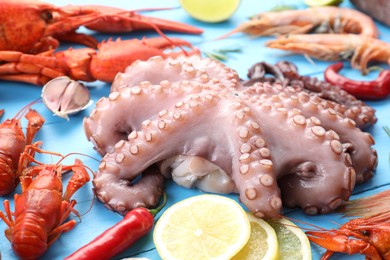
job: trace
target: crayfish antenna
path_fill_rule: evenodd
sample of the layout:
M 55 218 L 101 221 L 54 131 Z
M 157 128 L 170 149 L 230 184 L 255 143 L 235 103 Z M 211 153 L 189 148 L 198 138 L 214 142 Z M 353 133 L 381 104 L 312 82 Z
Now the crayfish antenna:
M 300 229 L 308 231 L 319 230 L 327 230 L 319 226 L 315 225 L 314 224 L 299 220 L 294 218 L 279 214 L 274 218 L 284 218 L 290 220 L 292 222 L 301 224 L 299 226 L 297 225 Z M 305 226 L 309 226 L 313 228 L 302 227 Z M 272 219 L 266 220 L 272 222 Z
M 352 200 L 344 202 L 338 211 L 342 213 L 347 217 L 356 217 L 365 218 L 380 215 L 390 215 L 389 211 L 390 197 L 390 189 L 385 191 L 381 192 L 374 195 L 362 198 Z
M 32 107 L 35 104 L 42 102 L 42 99 L 40 98 L 37 99 L 29 103 L 20 109 L 17 113 L 14 118 L 18 120 L 19 120 L 27 113 L 28 109 Z M 1 118 L 2 114 L 2 112 L 0 115 Z

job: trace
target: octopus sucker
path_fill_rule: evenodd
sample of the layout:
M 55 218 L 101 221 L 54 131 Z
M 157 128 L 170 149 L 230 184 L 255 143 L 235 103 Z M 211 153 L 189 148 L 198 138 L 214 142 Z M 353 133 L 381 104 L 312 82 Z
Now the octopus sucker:
M 87 137 L 103 157 L 93 182 L 97 196 L 109 208 L 123 214 L 138 205 L 149 207 L 160 198 L 164 185 L 164 179 L 171 179 L 178 184 L 188 188 L 194 187 L 208 192 L 229 193 L 238 193 L 240 201 L 258 217 L 274 217 L 281 213 L 282 205 L 289 207 L 300 207 L 308 214 L 320 214 L 332 211 L 349 198 L 356 183 L 364 182 L 373 176 L 377 162 L 376 151 L 371 147 L 374 143 L 372 136 L 362 131 L 358 122 L 354 120 L 363 111 L 357 107 L 351 108 L 307 91 L 297 86 L 286 86 L 281 82 L 264 82 L 245 85 L 240 81 L 236 72 L 219 62 L 198 56 L 182 57 L 175 59 L 153 58 L 147 61 L 137 62 L 127 68 L 126 72 L 118 75 L 112 86 L 110 97 L 100 100 L 90 116 L 84 119 L 84 128 Z M 345 116 L 347 110 L 354 114 L 353 118 Z

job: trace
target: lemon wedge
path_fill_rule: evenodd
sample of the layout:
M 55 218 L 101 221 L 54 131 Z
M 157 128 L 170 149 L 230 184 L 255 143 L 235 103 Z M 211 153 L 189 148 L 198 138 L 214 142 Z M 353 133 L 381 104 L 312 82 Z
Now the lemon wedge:
M 336 6 L 342 3 L 344 1 L 340 0 L 304 0 L 304 3 L 309 6 Z
M 219 259 L 223 260 L 231 258 L 239 252 L 245 245 L 249 239 L 251 230 L 250 223 L 246 214 L 242 207 L 235 201 L 229 198 L 218 195 L 205 194 L 189 198 L 179 202 L 167 209 L 158 220 L 153 233 L 153 239 L 157 250 L 161 258 L 170 260 L 179 259 L 189 259 L 193 260 L 202 259 Z
M 271 260 L 278 259 L 278 242 L 276 234 L 274 229 L 267 222 L 262 219 L 257 218 L 250 213 L 247 213 L 251 226 L 251 234 L 249 239 L 246 245 L 242 248 L 240 252 L 231 259 L 234 260 L 261 260 Z
M 279 249 L 279 260 L 312 260 L 310 243 L 305 233 L 298 227 L 292 222 L 284 218 L 278 219 L 273 219 L 267 222 L 274 228 L 278 239 Z
M 184 0 L 180 0 L 180 3 L 183 8 L 189 15 L 198 20 L 205 22 L 215 23 L 224 21 L 230 18 L 235 12 L 240 4 L 240 0 Z

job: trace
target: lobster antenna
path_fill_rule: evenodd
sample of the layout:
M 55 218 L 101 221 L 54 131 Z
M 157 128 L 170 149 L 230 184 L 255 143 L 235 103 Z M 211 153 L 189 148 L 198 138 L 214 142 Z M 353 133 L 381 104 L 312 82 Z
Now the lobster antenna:
M 183 52 L 185 56 L 189 56 L 187 51 L 181 46 L 176 44 L 165 34 L 159 29 L 156 25 L 149 21 L 147 17 L 144 17 L 144 20 L 136 20 L 130 17 L 124 17 L 128 20 L 133 22 L 135 21 L 139 23 L 143 23 L 150 26 L 162 37 L 172 44 L 172 45 L 177 47 Z M 124 11 L 122 12 L 118 12 L 117 15 L 125 14 L 129 12 L 128 11 Z M 133 12 L 132 10 L 131 12 Z M 122 18 L 124 18 L 123 16 Z
M 177 7 L 168 7 L 152 8 L 144 8 L 136 9 L 129 11 L 130 13 L 145 12 L 161 11 L 172 10 L 180 8 L 180 6 L 175 6 Z
M 26 113 L 28 109 L 32 106 L 37 103 L 42 102 L 42 99 L 40 98 L 37 99 L 29 103 L 20 109 L 15 116 L 15 119 L 21 119 Z

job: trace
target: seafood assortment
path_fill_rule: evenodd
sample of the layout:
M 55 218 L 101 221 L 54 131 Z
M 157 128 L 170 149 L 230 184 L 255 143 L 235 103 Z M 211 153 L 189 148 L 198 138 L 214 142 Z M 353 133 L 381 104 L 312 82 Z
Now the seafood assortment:
M 197 180 L 209 191 L 223 190 L 225 185 L 232 185 L 225 181 L 226 174 L 235 183 L 233 191 L 239 192 L 240 201 L 258 217 L 273 217 L 280 213 L 282 204 L 291 207 L 299 206 L 309 215 L 331 212 L 348 199 L 357 181 L 364 182 L 372 177 L 377 164 L 376 151 L 370 147 L 374 144 L 373 136 L 360 130 L 354 121 L 343 116 L 334 109 L 335 103 L 290 87 L 284 88 L 281 84 L 257 83 L 248 87 L 242 86 L 235 71 L 216 61 L 196 56 L 182 57 L 175 59 L 155 57 L 145 62 L 139 61 L 128 67 L 125 73 L 119 74 L 112 86 L 112 93 L 98 101 L 96 107 L 84 122 L 86 135 L 100 153 L 104 155 L 93 182 L 97 197 L 109 208 L 123 214 L 140 205 L 147 206 L 159 198 L 135 191 L 132 181 L 146 169 L 156 163 L 176 156 L 201 157 L 221 168 L 223 174 L 202 175 L 202 162 L 190 161 L 188 168 L 194 167 L 194 172 L 183 178 L 190 179 L 195 187 Z M 299 140 L 289 138 L 291 134 L 299 136 Z M 161 186 L 160 182 L 155 188 L 157 193 Z M 329 191 L 330 182 L 335 187 Z M 142 178 L 135 185 L 140 185 Z
M 26 147 L 30 145 L 37 147 L 40 145 L 40 141 L 33 144 L 34 137 L 41 128 L 45 121 L 43 117 L 35 110 L 29 107 L 34 104 L 31 103 L 20 110 L 13 119 L 7 119 L 0 124 L 0 196 L 3 196 L 13 192 L 19 181 L 19 177 L 23 171 L 28 166 L 29 162 L 27 155 L 34 155 L 34 150 L 27 150 L 27 153 L 23 153 Z M 28 126 L 24 135 L 21 124 L 21 119 L 24 115 L 28 122 Z
M 74 165 L 68 166 L 64 166 L 60 164 L 42 164 L 30 167 L 25 171 L 21 177 L 22 194 L 15 194 L 15 211 L 11 214 L 10 204 L 8 200 L 3 201 L 5 214 L 0 210 L 0 217 L 6 224 L 8 228 L 5 232 L 6 237 L 11 243 L 13 250 L 18 257 L 28 259 L 35 259 L 43 255 L 46 251 L 59 237 L 64 232 L 71 230 L 76 224 L 75 220 L 65 221 L 71 212 L 78 214 L 74 208 L 76 201 L 71 199 L 74 193 L 84 185 L 90 178 L 84 166 L 80 160 L 76 159 Z M 69 169 L 73 171 L 73 175 L 68 184 L 65 192 L 63 195 L 62 172 Z
M 60 6 L 36 0 L 5 0 L 0 3 L 0 81 L 1 94 L 0 125 L 0 194 L 4 207 L 0 214 L 0 228 L 7 239 L 0 239 L 0 258 L 47 259 L 62 257 L 77 258 L 96 255 L 103 257 L 97 248 L 106 248 L 107 259 L 126 249 L 120 257 L 149 256 L 150 238 L 131 249 L 127 248 L 153 228 L 153 209 L 164 195 L 168 194 L 168 204 L 204 192 L 230 194 L 258 218 L 271 218 L 301 211 L 307 215 L 328 214 L 320 218 L 331 219 L 346 207 L 356 219 L 338 219 L 340 228 L 319 228 L 306 232 L 311 241 L 327 251 L 313 251 L 314 259 L 324 252 L 323 259 L 329 259 L 334 253 L 363 254 L 372 259 L 390 259 L 388 232 L 389 214 L 381 193 L 362 207 L 350 200 L 354 193 L 388 184 L 387 167 L 383 167 L 383 156 L 387 156 L 379 128 L 388 123 L 387 115 L 383 116 L 388 106 L 388 70 L 381 72 L 376 80 L 367 74 L 372 63 L 390 64 L 390 51 L 386 29 L 380 33 L 373 19 L 360 11 L 342 7 L 317 7 L 275 12 L 261 12 L 213 42 L 196 40 L 206 27 L 199 23 L 200 28 L 184 23 L 153 17 L 151 11 L 178 13 L 184 10 L 171 8 L 147 8 L 131 10 L 129 6 L 69 5 Z M 200 49 L 209 44 L 217 44 L 227 37 L 239 32 L 253 36 L 277 36 L 273 40 L 234 35 L 245 44 L 257 44 L 301 54 L 326 61 L 346 60 L 370 80 L 364 81 L 350 80 L 339 72 L 343 63 L 330 64 L 324 75 L 326 82 L 315 76 L 314 67 L 301 74 L 293 58 L 263 57 L 263 50 L 252 54 L 255 62 L 247 56 L 253 46 L 234 48 L 241 50 L 240 59 L 219 61 L 201 57 Z M 103 156 L 98 164 L 85 165 L 78 159 L 71 165 L 65 163 L 65 157 L 58 152 L 68 145 L 74 155 L 82 153 L 79 136 L 89 145 L 87 157 Z M 75 115 L 77 124 L 59 130 L 58 123 L 70 124 L 61 118 L 48 119 L 47 112 L 36 108 L 31 93 L 35 93 L 53 113 L 65 118 L 85 108 L 90 110 L 89 116 Z M 66 238 L 79 235 L 90 228 L 92 224 L 100 236 L 85 245 Z M 101 202 L 92 203 L 85 211 L 81 202 L 91 202 L 79 189 L 83 186 Z M 46 87 L 15 95 L 15 89 L 24 83 Z M 23 107 L 12 119 L 6 119 L 10 103 Z M 43 154 L 62 157 L 55 163 L 37 160 Z M 99 41 L 94 37 L 120 33 L 121 38 Z M 375 209 L 380 200 L 379 214 L 366 215 L 366 208 Z M 55 152 L 41 150 L 42 143 L 57 147 Z M 83 46 L 61 48 L 61 42 L 75 43 Z M 248 80 L 240 76 L 243 65 L 248 69 Z M 73 140 L 68 140 L 66 132 L 75 132 Z M 119 214 L 98 211 L 104 207 Z M 19 86 L 8 85 L 5 81 L 17 81 Z M 59 131 L 58 138 L 51 138 L 52 131 Z M 94 108 L 88 107 L 90 100 L 97 101 Z M 93 82 L 94 88 L 77 81 Z M 133 233 L 126 232 L 124 225 L 131 226 Z M 74 172 L 68 180 L 62 178 L 69 172 Z M 95 171 L 92 183 L 88 171 Z M 70 215 L 75 215 L 80 221 L 79 225 Z M 149 29 L 148 36 L 138 35 Z M 189 34 L 181 39 L 178 33 Z M 249 10 L 247 2 L 240 4 Z M 72 230 L 66 237 L 60 234 Z M 230 20 L 228 28 L 237 20 Z M 34 141 L 39 130 L 39 141 Z M 206 30 L 202 37 L 210 36 Z M 119 241 L 126 243 L 116 247 Z
M 2 24 L 2 32 L 0 36 L 0 55 L 4 51 L 19 51 L 25 53 L 38 53 L 57 48 L 59 44 L 59 40 L 77 42 L 95 49 L 98 45 L 96 40 L 89 35 L 76 32 L 79 27 L 85 26 L 92 30 L 103 32 L 130 32 L 134 30 L 143 30 L 147 29 L 176 31 L 186 33 L 201 34 L 202 30 L 195 27 L 181 23 L 155 18 L 142 16 L 134 11 L 105 6 L 67 5 L 69 6 L 59 7 L 52 4 L 36 0 L 3 0 L 0 4 L 0 24 Z M 17 14 L 23 13 L 23 19 Z
M 192 48 L 192 45 L 187 41 L 176 38 L 168 39 L 161 37 L 147 39 L 145 38 L 140 40 L 136 39 L 124 40 L 118 39 L 114 41 L 110 40 L 100 43 L 97 50 L 90 48 L 72 49 L 56 52 L 52 50 L 35 55 L 14 51 L 0 52 L 0 61 L 4 63 L 0 69 L 0 79 L 19 81 L 39 85 L 43 85 L 54 78 L 62 76 L 68 76 L 74 80 L 80 80 L 89 82 L 99 80 L 107 82 L 112 82 L 118 72 L 122 72 L 129 65 L 137 60 L 145 60 L 156 55 L 173 57 L 183 53 L 182 51 L 166 53 L 164 51 L 170 48 L 186 46 Z M 190 52 L 184 52 L 190 55 L 194 53 L 200 53 L 197 49 L 193 48 Z

